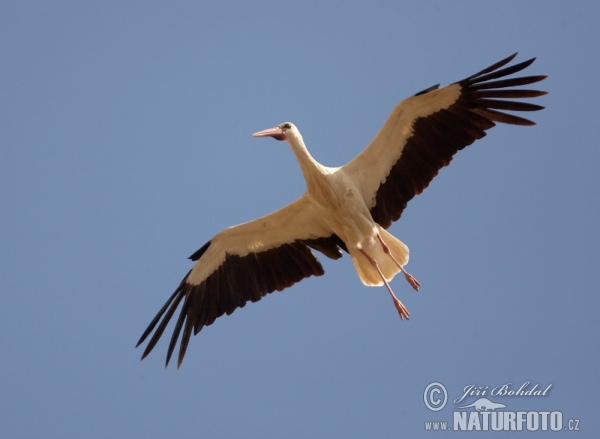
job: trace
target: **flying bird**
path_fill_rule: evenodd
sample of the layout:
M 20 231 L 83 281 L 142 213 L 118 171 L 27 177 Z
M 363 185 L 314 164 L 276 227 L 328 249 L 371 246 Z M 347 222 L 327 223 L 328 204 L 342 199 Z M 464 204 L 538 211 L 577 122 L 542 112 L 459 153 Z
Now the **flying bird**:
M 196 263 L 148 326 L 138 342 L 137 347 L 154 331 L 143 353 L 142 360 L 152 351 L 178 307 L 182 305 L 168 348 L 166 362 L 167 367 L 181 333 L 178 361 L 179 368 L 186 352 L 192 332 L 196 335 L 204 326 L 210 325 L 219 317 L 275 291 L 280 291 L 305 278 L 324 274 L 323 268 L 312 249 L 337 260 L 345 252 L 350 255 L 362 284 L 373 286 L 385 285 L 401 318 L 408 319 L 409 314 L 388 283 L 400 271 L 414 290 L 418 290 L 420 283 L 404 269 L 410 254 L 406 245 L 386 231 L 401 215 L 409 201 L 424 190 L 442 167 L 447 166 L 455 153 L 486 135 L 486 131 L 499 123 L 519 125 L 536 125 L 532 121 L 503 111 L 540 111 L 542 106 L 507 99 L 532 98 L 544 95 L 544 91 L 512 88 L 541 81 L 547 76 L 533 76 L 499 79 L 520 71 L 532 64 L 535 58 L 503 69 L 517 53 L 467 78 L 442 88 L 432 86 L 397 104 L 383 126 L 366 148 L 350 162 L 340 167 L 328 167 L 320 164 L 310 155 L 296 126 L 289 122 L 252 134 L 256 137 L 271 137 L 288 143 L 297 159 L 306 182 L 306 190 L 300 198 L 283 208 L 256 220 L 227 228 L 213 238 L 188 258 Z

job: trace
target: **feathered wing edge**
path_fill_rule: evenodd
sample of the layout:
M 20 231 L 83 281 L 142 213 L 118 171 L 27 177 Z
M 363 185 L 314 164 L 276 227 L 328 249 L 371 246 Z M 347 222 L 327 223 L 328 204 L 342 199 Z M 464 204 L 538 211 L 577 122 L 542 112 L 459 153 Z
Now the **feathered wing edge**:
M 347 249 L 337 234 L 332 236 L 313 239 L 297 240 L 291 243 L 285 243 L 277 247 L 244 256 L 226 255 L 225 260 L 217 269 L 198 285 L 192 285 L 187 282 L 190 271 L 151 322 L 140 338 L 136 347 L 143 343 L 150 334 L 154 332 L 142 356 L 142 360 L 152 351 L 161 337 L 179 305 L 183 302 L 168 348 L 165 367 L 169 362 L 183 328 L 178 357 L 178 369 L 183 361 L 192 332 L 196 335 L 205 326 L 212 324 L 216 319 L 224 314 L 230 315 L 236 308 L 244 307 L 248 301 L 256 302 L 269 293 L 282 290 L 307 277 L 325 274 L 322 266 L 309 247 L 316 249 L 332 259 L 337 259 L 342 256 L 340 249 Z M 193 260 L 199 260 L 211 245 L 210 241 L 189 258 Z
M 400 157 L 391 168 L 385 180 L 377 189 L 374 206 L 370 209 L 373 219 L 384 228 L 388 228 L 392 222 L 399 219 L 408 202 L 426 188 L 442 167 L 447 166 L 455 153 L 486 135 L 485 131 L 495 126 L 495 122 L 527 126 L 536 124 L 525 118 L 506 113 L 503 111 L 536 111 L 545 108 L 534 104 L 505 100 L 519 98 L 531 98 L 548 94 L 544 91 L 506 88 L 520 86 L 538 82 L 548 77 L 541 75 L 495 80 L 520 71 L 532 64 L 535 58 L 500 70 L 515 57 L 517 53 L 455 84 L 460 86 L 460 94 L 457 100 L 447 108 L 416 119 L 412 127 L 412 135 L 407 138 Z M 438 91 L 435 86 L 418 93 L 421 95 Z

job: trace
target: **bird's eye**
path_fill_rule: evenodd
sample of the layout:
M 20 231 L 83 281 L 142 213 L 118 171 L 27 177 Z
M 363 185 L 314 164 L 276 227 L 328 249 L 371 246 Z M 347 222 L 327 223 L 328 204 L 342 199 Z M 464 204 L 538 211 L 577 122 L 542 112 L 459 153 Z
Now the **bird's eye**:
M 290 129 L 291 128 L 291 124 L 289 123 L 284 123 L 280 125 L 280 128 L 284 130 Z

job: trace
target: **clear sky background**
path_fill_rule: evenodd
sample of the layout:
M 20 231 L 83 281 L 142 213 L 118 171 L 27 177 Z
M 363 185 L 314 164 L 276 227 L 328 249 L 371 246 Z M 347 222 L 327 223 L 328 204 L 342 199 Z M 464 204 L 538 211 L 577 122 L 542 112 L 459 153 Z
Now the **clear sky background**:
M 381 0 L 360 2 L 0 2 L 0 436 L 4 438 L 124 438 L 137 437 L 306 438 L 311 437 L 386 438 L 423 436 L 425 420 L 452 420 L 453 401 L 466 385 L 553 385 L 546 397 L 492 398 L 514 410 L 560 410 L 566 419 L 580 419 L 581 433 L 562 432 L 551 436 L 586 437 L 598 432 L 598 369 L 600 147 L 598 141 L 599 5 L 595 1 L 407 2 Z M 431 85 L 458 81 L 519 50 L 518 61 L 539 57 L 525 74 L 550 74 L 538 87 L 551 93 L 534 101 L 548 108 L 532 115 L 537 127 L 498 126 L 458 156 L 408 208 L 391 231 L 412 249 L 408 270 L 424 285 L 418 294 L 400 277 L 391 284 L 411 313 L 411 321 L 401 322 L 385 289 L 363 287 L 347 254 L 336 262 L 320 256 L 326 272 L 236 311 L 193 337 L 181 369 L 163 367 L 168 340 L 163 340 L 145 361 L 134 347 L 143 330 L 192 265 L 186 258 L 223 228 L 259 217 L 296 199 L 304 190 L 304 179 L 287 144 L 249 135 L 288 120 L 298 125 L 313 156 L 327 166 L 343 165 L 365 147 L 397 102 Z M 434 414 L 423 403 L 424 388 L 434 380 L 446 385 L 450 400 L 446 408 Z

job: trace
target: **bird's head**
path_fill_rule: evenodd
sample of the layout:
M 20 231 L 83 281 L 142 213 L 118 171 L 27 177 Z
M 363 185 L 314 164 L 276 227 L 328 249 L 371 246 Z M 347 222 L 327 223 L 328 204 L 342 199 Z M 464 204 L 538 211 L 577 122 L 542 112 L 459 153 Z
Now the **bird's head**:
M 287 140 L 288 136 L 292 135 L 298 131 L 295 125 L 289 122 L 285 122 L 275 127 L 260 131 L 251 135 L 257 137 L 272 137 L 280 141 Z

